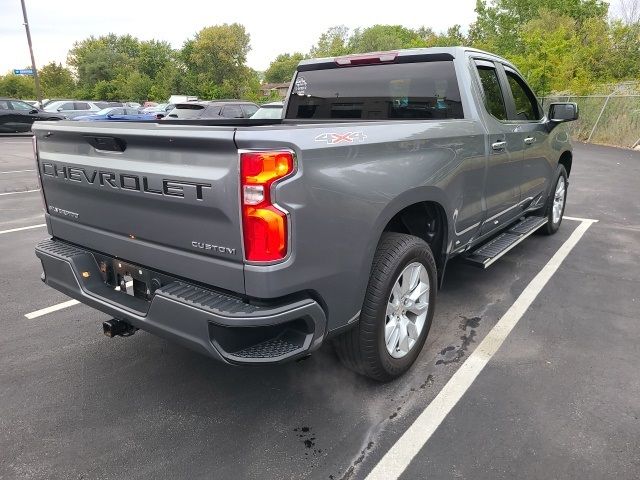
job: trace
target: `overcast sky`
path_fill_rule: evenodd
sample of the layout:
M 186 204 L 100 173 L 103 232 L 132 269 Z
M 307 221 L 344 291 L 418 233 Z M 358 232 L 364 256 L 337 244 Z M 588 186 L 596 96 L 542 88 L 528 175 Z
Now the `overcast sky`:
M 307 52 L 323 31 L 332 26 L 344 24 L 352 28 L 369 26 L 375 24 L 401 24 L 408 27 L 428 26 L 439 32 L 457 23 L 466 28 L 475 18 L 474 10 L 475 0 L 450 0 L 446 2 L 434 2 L 407 0 L 396 0 L 389 2 L 334 0 L 316 1 L 284 0 L 272 2 L 252 0 L 219 1 L 195 0 L 170 1 L 161 0 L 26 0 L 37 66 L 41 66 L 52 61 L 65 62 L 66 56 L 74 41 L 110 33 L 134 35 L 143 40 L 154 39 L 169 41 L 174 48 L 178 48 L 203 27 L 216 24 L 237 22 L 243 24 L 251 36 L 251 50 L 248 56 L 248 65 L 258 70 L 265 70 L 278 53 L 298 51 Z M 0 0 L 0 74 L 30 65 L 29 53 L 23 23 L 20 0 Z

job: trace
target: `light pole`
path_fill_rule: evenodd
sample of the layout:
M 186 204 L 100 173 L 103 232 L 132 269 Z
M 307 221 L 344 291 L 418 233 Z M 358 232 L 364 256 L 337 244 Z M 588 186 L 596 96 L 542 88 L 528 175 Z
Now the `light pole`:
M 25 29 L 27 37 L 31 60 L 32 68 L 34 79 L 37 99 L 41 107 L 42 105 L 42 93 L 41 91 L 38 73 L 36 68 L 36 64 L 34 56 L 31 37 L 27 14 L 25 0 L 21 0 L 22 9 Z

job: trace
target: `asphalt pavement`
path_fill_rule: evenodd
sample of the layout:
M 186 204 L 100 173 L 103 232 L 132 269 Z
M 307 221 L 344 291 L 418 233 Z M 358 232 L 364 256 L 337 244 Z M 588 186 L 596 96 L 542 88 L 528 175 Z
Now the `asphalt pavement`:
M 532 282 L 567 243 L 585 218 L 599 220 L 591 224 L 526 309 L 500 347 L 448 411 L 431 436 L 420 431 L 409 439 L 418 454 L 402 467 L 402 479 L 611 478 L 640 478 L 640 390 L 638 328 L 640 317 L 640 152 L 576 144 L 566 214 L 578 220 L 565 219 L 559 232 L 552 237 L 533 235 L 485 272 L 455 260 L 448 268 L 430 336 L 415 366 L 403 378 L 388 384 L 373 383 L 342 368 L 328 345 L 305 361 L 273 367 L 229 367 L 142 331 L 129 338 L 108 339 L 101 334 L 101 324 L 108 316 L 79 304 L 29 319 L 24 315 L 69 300 L 40 282 L 41 268 L 32 249 L 46 235 L 38 186 L 28 137 L 0 137 L 0 328 L 0 479 L 156 479 L 199 478 L 222 479 L 363 479 L 414 432 L 410 427 L 443 391 L 456 385 L 471 356 Z

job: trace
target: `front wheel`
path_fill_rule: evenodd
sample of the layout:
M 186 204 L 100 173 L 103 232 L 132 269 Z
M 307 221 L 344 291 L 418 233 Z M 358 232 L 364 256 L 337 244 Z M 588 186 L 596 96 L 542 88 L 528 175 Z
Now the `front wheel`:
M 373 265 L 359 321 L 356 326 L 336 339 L 335 346 L 339 358 L 347 367 L 359 373 L 379 381 L 387 381 L 398 377 L 410 368 L 422 349 L 432 322 L 435 304 L 437 285 L 437 270 L 430 247 L 420 238 L 410 235 L 394 233 L 384 233 L 375 254 Z
M 547 201 L 546 212 L 547 220 L 548 220 L 544 227 L 541 228 L 541 232 L 548 235 L 551 235 L 557 232 L 559 228 L 563 218 L 566 202 L 568 182 L 566 170 L 563 165 L 559 165 L 556 172 L 556 181 Z

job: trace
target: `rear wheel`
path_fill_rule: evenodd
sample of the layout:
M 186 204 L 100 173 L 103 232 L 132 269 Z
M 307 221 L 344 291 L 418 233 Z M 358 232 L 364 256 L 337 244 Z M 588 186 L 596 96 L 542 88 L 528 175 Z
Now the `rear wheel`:
M 547 223 L 540 230 L 543 234 L 551 235 L 557 232 L 561 224 L 564 213 L 566 202 L 568 182 L 565 168 L 563 165 L 559 165 L 556 172 L 556 180 L 553 188 L 547 201 L 546 209 Z
M 402 375 L 412 365 L 422 349 L 432 322 L 436 296 L 437 278 L 435 262 L 429 246 L 420 238 L 410 235 L 385 232 L 377 248 L 366 294 L 358 325 L 335 340 L 335 346 L 339 359 L 350 369 L 379 381 L 387 381 Z

